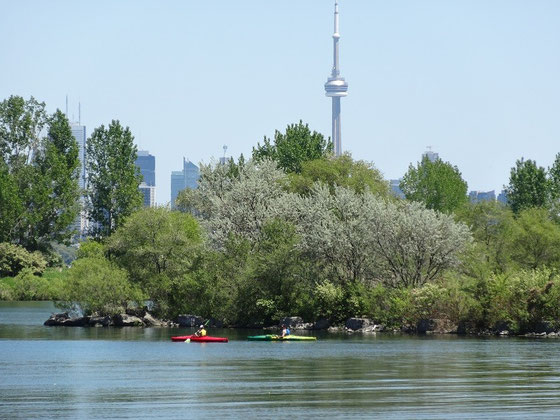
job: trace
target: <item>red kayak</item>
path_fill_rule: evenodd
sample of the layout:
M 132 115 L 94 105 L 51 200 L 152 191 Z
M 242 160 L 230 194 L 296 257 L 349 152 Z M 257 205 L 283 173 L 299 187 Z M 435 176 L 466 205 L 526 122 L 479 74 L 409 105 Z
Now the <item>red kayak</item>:
M 175 342 L 184 342 L 190 339 L 191 342 L 228 342 L 228 338 L 221 337 L 201 336 L 190 335 L 188 336 L 173 336 L 172 335 L 171 340 Z

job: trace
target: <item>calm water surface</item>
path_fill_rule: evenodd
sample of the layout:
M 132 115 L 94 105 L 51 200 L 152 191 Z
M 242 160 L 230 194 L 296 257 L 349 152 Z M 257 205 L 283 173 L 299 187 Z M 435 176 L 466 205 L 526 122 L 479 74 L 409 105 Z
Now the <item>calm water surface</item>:
M 493 419 L 560 418 L 560 339 L 425 337 L 394 336 L 389 334 L 344 336 L 320 335 L 318 342 L 247 342 L 245 336 L 261 332 L 246 330 L 210 330 L 211 335 L 230 337 L 230 343 L 172 343 L 169 336 L 191 332 L 183 329 L 96 328 L 44 327 L 43 323 L 54 309 L 50 303 L 0 302 L 0 419 L 62 418 L 73 419 L 139 418 L 312 418 L 449 419 Z

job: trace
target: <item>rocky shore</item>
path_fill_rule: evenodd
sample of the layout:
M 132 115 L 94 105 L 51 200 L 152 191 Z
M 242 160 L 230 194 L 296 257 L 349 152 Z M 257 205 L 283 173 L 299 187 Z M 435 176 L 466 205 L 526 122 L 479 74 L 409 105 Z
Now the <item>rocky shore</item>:
M 530 337 L 560 337 L 560 332 L 555 323 L 542 322 L 531 327 L 530 331 L 515 332 L 510 329 L 508 323 L 504 322 L 496 324 L 495 328 L 486 330 L 478 330 L 475 326 L 464 323 L 457 324 L 444 319 L 427 319 L 419 321 L 416 325 L 403 326 L 399 329 L 390 329 L 367 318 L 349 318 L 344 325 L 331 325 L 327 319 L 321 319 L 314 322 L 304 322 L 301 317 L 285 317 L 278 325 L 270 326 L 253 326 L 267 330 L 278 330 L 279 326 L 283 324 L 290 327 L 293 331 L 302 330 L 311 331 L 324 330 L 335 333 L 375 333 L 384 332 L 418 334 L 446 334 L 492 336 L 509 336 L 518 335 Z M 52 314 L 50 318 L 44 322 L 44 326 L 91 327 L 195 327 L 206 322 L 212 328 L 224 328 L 223 322 L 211 319 L 207 321 L 202 317 L 194 315 L 180 315 L 174 320 L 159 320 L 145 310 L 138 310 L 112 316 L 94 316 L 72 317 L 67 313 Z

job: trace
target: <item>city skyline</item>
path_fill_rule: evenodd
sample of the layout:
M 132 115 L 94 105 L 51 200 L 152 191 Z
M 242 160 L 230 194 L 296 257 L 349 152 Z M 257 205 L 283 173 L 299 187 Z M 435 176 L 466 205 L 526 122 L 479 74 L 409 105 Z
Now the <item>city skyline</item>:
M 328 137 L 331 132 L 331 104 L 324 97 L 325 69 L 332 65 L 332 0 L 261 2 L 257 0 L 193 2 L 170 1 L 163 5 L 133 1 L 84 3 L 65 1 L 49 3 L 26 0 L 5 3 L 0 21 L 0 35 L 7 40 L 3 53 L 6 66 L 0 66 L 0 99 L 13 94 L 46 102 L 49 112 L 65 108 L 65 94 L 69 94 L 69 115 L 79 115 L 78 102 L 82 103 L 81 121 L 89 131 L 116 118 L 133 132 L 138 149 L 148 149 L 158 158 L 157 178 L 165 181 L 184 155 L 197 164 L 221 157 L 223 143 L 232 157 L 249 156 L 256 143 L 300 119 Z M 471 190 L 501 190 L 516 160 L 523 157 L 547 168 L 560 150 L 557 111 L 560 106 L 559 56 L 555 52 L 559 34 L 560 3 L 544 0 L 535 5 L 520 1 L 379 2 L 364 0 L 342 1 L 344 44 L 341 53 L 345 73 L 352 81 L 352 95 L 344 100 L 344 147 L 354 158 L 373 162 L 386 179 L 400 178 L 429 145 L 460 170 Z M 169 182 L 159 182 L 158 203 L 166 203 L 170 198 Z

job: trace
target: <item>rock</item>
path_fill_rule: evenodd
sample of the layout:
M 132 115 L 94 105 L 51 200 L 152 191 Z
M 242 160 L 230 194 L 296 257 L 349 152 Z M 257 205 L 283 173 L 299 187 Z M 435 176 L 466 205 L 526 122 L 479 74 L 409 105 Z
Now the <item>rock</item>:
M 377 324 L 373 326 L 373 331 L 376 332 L 380 332 L 384 331 L 386 327 L 384 325 L 380 324 Z
M 163 322 L 155 318 L 149 313 L 145 312 L 145 313 L 142 318 L 143 323 L 147 326 L 149 327 L 156 326 L 163 326 L 164 324 Z
M 111 317 L 107 316 L 102 317 L 100 316 L 91 316 L 89 320 L 88 325 L 91 326 L 96 327 L 100 326 L 105 327 L 112 325 L 112 321 Z
M 374 323 L 368 318 L 349 318 L 346 322 L 345 327 L 349 330 L 355 331 L 363 329 L 374 325 Z
M 341 327 L 333 326 L 332 326 L 328 328 L 328 332 L 339 332 L 343 329 Z
M 180 327 L 198 327 L 198 326 L 203 324 L 205 320 L 201 317 L 194 315 L 179 315 L 177 318 L 176 322 L 178 323 Z
M 328 329 L 330 325 L 330 321 L 327 319 L 324 318 L 317 320 L 313 325 L 312 329 L 317 330 L 321 330 Z
M 132 326 L 144 326 L 144 325 L 143 321 L 139 318 L 135 316 L 131 316 L 126 314 L 120 314 L 115 316 L 114 315 L 113 321 L 115 326 L 123 327 Z
M 303 325 L 303 320 L 300 316 L 296 316 L 294 317 L 287 317 L 283 318 L 280 322 L 280 325 L 285 325 L 290 328 L 297 329 L 302 329 L 297 327 Z
M 89 321 L 89 317 L 80 317 L 72 318 L 66 313 L 60 313 L 58 314 L 52 314 L 50 318 L 46 321 L 44 323 L 45 326 L 84 326 L 88 325 Z

